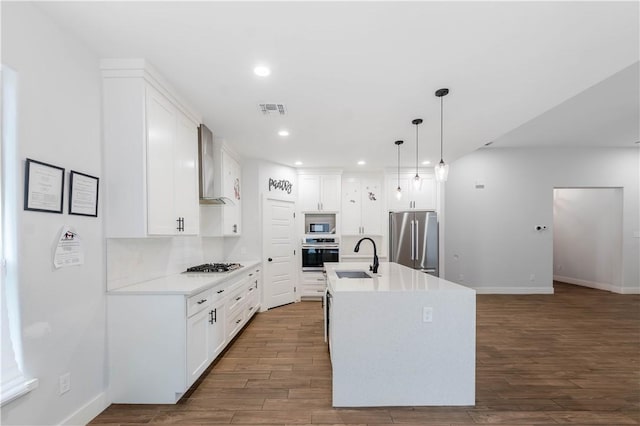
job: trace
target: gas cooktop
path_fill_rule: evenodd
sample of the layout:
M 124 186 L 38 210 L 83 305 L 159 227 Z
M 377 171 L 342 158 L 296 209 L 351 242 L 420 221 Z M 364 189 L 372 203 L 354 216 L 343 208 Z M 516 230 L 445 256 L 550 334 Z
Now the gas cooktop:
M 238 263 L 206 263 L 188 268 L 185 272 L 212 273 L 229 272 L 243 267 Z

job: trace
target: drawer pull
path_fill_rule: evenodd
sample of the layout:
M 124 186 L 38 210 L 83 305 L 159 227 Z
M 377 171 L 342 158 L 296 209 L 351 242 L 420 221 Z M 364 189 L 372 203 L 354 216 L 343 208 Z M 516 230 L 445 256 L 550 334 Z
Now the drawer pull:
M 238 319 L 238 321 L 237 319 L 235 323 L 238 324 L 243 321 L 241 320 L 243 319 Z
M 234 300 L 238 301 L 242 299 L 242 298 L 243 297 L 239 296 Z
M 255 308 L 253 307 L 251 307 L 250 306 L 249 311 L 251 311 Z
M 249 292 L 253 291 L 255 288 L 254 287 L 250 287 L 249 290 Z
M 222 289 L 220 290 L 219 291 L 218 289 L 217 294 L 220 294 L 224 292 L 226 290 Z
M 248 275 L 249 277 L 253 276 L 253 273 L 251 273 Z
M 203 299 L 199 301 L 198 300 L 197 304 L 202 304 L 206 302 L 207 300 L 208 299 Z

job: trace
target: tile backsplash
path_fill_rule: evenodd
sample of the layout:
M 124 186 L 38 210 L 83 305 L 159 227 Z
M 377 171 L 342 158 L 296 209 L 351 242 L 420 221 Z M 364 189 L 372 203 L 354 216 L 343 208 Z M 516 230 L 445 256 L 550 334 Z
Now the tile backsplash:
M 107 239 L 106 246 L 107 260 L 107 290 L 112 290 L 140 282 L 164 276 L 183 272 L 187 267 L 206 262 L 219 262 L 228 260 L 223 255 L 224 238 L 207 238 L 195 237 L 176 237 L 133 239 Z

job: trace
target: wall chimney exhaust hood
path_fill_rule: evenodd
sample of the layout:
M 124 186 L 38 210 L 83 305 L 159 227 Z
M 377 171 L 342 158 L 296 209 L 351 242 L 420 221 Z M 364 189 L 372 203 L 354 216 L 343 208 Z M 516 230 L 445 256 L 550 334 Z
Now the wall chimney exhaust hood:
M 215 148 L 213 137 L 213 133 L 204 124 L 200 124 L 198 132 L 199 164 L 199 196 L 200 204 L 217 205 L 222 205 L 227 204 L 234 205 L 234 203 L 230 198 L 222 196 L 221 168 L 220 159 L 220 150 Z

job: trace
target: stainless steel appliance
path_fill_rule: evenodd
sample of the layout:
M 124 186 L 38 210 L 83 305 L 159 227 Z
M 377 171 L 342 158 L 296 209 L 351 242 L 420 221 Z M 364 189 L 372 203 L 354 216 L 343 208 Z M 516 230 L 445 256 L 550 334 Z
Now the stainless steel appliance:
M 439 276 L 439 265 L 438 220 L 436 211 L 407 211 L 403 212 L 393 212 L 389 214 L 389 249 L 390 261 L 437 276 Z
M 216 158 L 216 154 L 220 155 L 214 144 L 213 132 L 203 124 L 198 127 L 199 167 L 199 196 L 200 204 L 235 204 L 229 198 L 218 195 L 222 182 L 216 182 L 216 176 L 219 178 L 219 173 L 216 175 L 218 169 L 220 160 Z
M 328 223 L 310 223 L 309 226 L 308 232 L 311 233 L 330 233 L 331 229 L 330 228 L 330 224 Z
M 187 268 L 185 272 L 206 273 L 215 273 L 228 272 L 244 267 L 238 263 L 207 263 Z
M 301 257 L 302 259 L 302 271 L 322 271 L 323 269 L 324 262 L 339 262 L 339 239 L 336 237 L 304 237 L 302 243 Z

